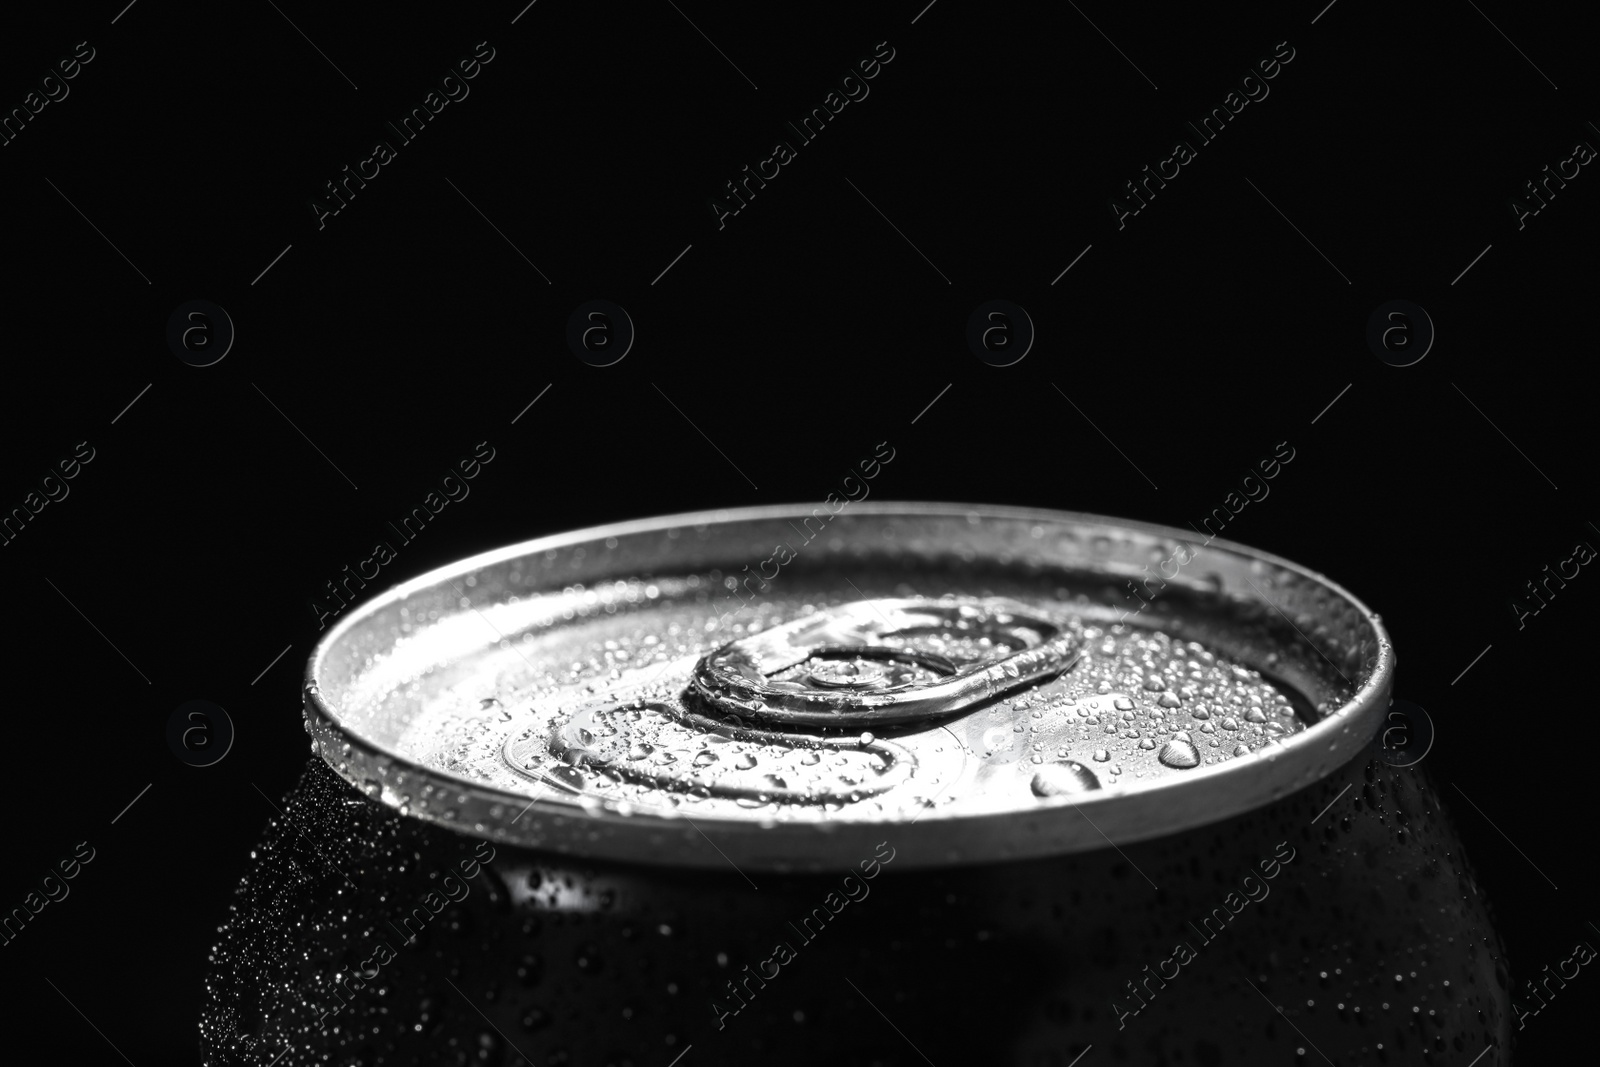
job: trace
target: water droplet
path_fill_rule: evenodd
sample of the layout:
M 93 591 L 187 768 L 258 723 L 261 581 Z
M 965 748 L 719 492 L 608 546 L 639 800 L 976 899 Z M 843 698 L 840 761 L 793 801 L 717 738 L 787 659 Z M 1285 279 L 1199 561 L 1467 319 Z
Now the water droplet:
M 813 751 L 809 751 L 800 756 L 799 761 L 802 765 L 811 766 L 820 763 L 821 758 L 820 755 Z
M 1229 717 L 1224 719 L 1221 725 L 1224 730 L 1234 731 L 1240 728 L 1236 719 Z
M 1250 750 L 1248 746 L 1240 743 L 1235 749 L 1233 753 L 1234 757 L 1250 755 Z
M 1246 713 L 1246 720 L 1253 723 L 1263 723 L 1267 721 L 1267 717 L 1262 709 L 1259 707 L 1252 706 Z
M 863 732 L 860 736 L 859 741 L 862 746 L 866 746 L 872 744 L 874 740 L 874 735 L 870 732 Z
M 1181 700 L 1178 695 L 1170 690 L 1162 692 L 1158 702 L 1162 707 L 1171 708 L 1176 708 L 1181 706 Z
M 742 753 L 735 761 L 735 767 L 742 770 L 750 769 L 755 767 L 757 762 L 753 754 L 747 753 Z
M 1031 782 L 1031 790 L 1037 796 L 1044 797 L 1077 794 L 1102 788 L 1093 770 L 1075 761 L 1067 760 L 1047 764 L 1036 773 Z M 1097 752 L 1096 759 L 1101 758 Z
M 1093 755 L 1093 759 L 1098 762 L 1105 762 L 1110 759 L 1110 755 L 1107 749 L 1097 749 Z
M 1158 677 L 1153 676 L 1144 680 L 1143 689 L 1147 691 L 1157 692 L 1165 689 L 1165 683 Z
M 694 758 L 693 763 L 697 766 L 707 766 L 718 761 L 718 756 L 708 751 L 702 751 Z
M 586 785 L 585 779 L 576 768 L 563 764 L 556 764 L 544 769 L 545 776 L 555 780 L 560 784 L 576 792 L 582 792 Z
M 1179 769 L 1193 768 L 1200 763 L 1199 755 L 1193 744 L 1186 740 L 1174 739 L 1163 746 L 1158 755 L 1159 762 L 1167 766 Z
M 1124 697 L 1117 697 L 1114 701 L 1114 706 L 1117 710 L 1126 711 L 1131 711 L 1135 706 L 1131 699 Z
M 636 742 L 630 746 L 627 755 L 628 760 L 638 760 L 646 758 L 654 749 L 650 744 L 643 742 Z

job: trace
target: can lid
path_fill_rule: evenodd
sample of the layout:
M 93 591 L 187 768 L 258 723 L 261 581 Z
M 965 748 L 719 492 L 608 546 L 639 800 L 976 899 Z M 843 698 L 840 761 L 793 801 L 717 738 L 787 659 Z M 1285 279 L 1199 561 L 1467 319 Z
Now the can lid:
M 791 548 L 810 508 L 778 507 L 675 516 L 558 535 L 484 554 L 418 577 L 359 607 L 324 637 L 308 664 L 305 709 L 314 748 L 344 777 L 403 814 L 513 845 L 644 863 L 765 870 L 848 866 L 887 837 L 911 866 L 986 862 L 1084 850 L 1161 836 L 1258 807 L 1332 772 L 1376 734 L 1392 682 L 1395 657 L 1379 619 L 1336 584 L 1291 563 L 1224 541 L 1197 546 L 1177 530 L 1068 513 L 955 505 L 862 502 L 831 518 L 825 537 Z M 1160 563 L 1163 593 L 1133 613 L 1114 587 Z M 780 575 L 737 584 L 728 575 L 770 569 L 774 543 L 791 547 Z

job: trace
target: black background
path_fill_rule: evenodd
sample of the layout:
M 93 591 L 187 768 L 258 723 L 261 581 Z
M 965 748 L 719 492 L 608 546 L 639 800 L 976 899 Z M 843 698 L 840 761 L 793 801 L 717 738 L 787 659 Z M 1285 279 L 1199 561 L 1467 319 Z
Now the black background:
M 1226 534 L 1326 572 L 1382 613 L 1400 652 L 1398 694 L 1427 708 L 1438 730 L 1430 760 L 1494 901 L 1519 984 L 1588 936 L 1592 801 L 1590 631 L 1600 584 L 1587 567 L 1520 631 L 1508 603 L 1521 584 L 1599 536 L 1590 436 L 1592 252 L 1600 194 L 1590 165 L 1519 231 L 1508 201 L 1581 139 L 1600 146 L 1591 45 L 1576 8 L 1460 4 L 1120 5 L 881 5 L 589 4 L 510 4 L 218 5 L 114 1 L 5 15 L 0 107 L 18 107 L 38 77 L 87 39 L 96 57 L 0 154 L 6 200 L 4 510 L 85 439 L 96 458 L 0 552 L 8 603 L 5 911 L 83 839 L 98 851 L 65 900 L 47 907 L 0 956 L 11 1039 L 40 1034 L 52 1061 L 193 1062 L 206 956 L 257 834 L 308 756 L 297 689 L 319 627 L 309 602 L 484 439 L 497 458 L 373 584 L 383 586 L 479 550 L 578 526 L 679 511 L 820 499 L 882 440 L 898 451 L 874 497 L 1024 504 L 1187 525 L 1218 505 L 1247 470 L 1287 440 L 1297 457 Z M 1107 201 L 1283 39 L 1296 56 L 1228 129 L 1119 232 Z M 706 202 L 829 92 L 831 82 L 886 39 L 896 52 L 869 89 L 721 230 Z M 469 89 L 320 230 L 307 203 L 482 40 L 496 52 Z M 183 766 L 165 745 L 167 715 L 195 697 L 225 706 L 238 731 L 231 753 L 210 769 Z M 626 307 L 639 337 L 622 363 L 597 369 L 566 349 L 567 314 L 595 297 Z M 990 367 L 965 347 L 967 314 L 994 297 L 1026 307 L 1039 337 L 1022 363 Z M 1439 337 L 1422 363 L 1389 367 L 1364 342 L 1368 313 L 1396 297 L 1425 306 Z M 188 367 L 165 344 L 167 315 L 197 297 L 228 309 L 238 340 L 218 365 Z M 1518 1034 L 1520 1062 L 1546 1062 L 1586 1032 L 1596 978 L 1583 976 Z

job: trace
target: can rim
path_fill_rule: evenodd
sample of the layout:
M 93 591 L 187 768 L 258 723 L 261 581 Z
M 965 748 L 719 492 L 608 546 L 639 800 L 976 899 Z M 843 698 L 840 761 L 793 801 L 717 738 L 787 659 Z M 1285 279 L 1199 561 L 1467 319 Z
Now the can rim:
M 1311 583 L 1357 613 L 1378 647 L 1368 676 L 1344 704 L 1275 746 L 1129 789 L 1114 787 L 1083 796 L 1044 798 L 1032 811 L 956 816 L 931 809 L 909 821 L 853 821 L 762 824 L 704 816 L 693 821 L 670 814 L 571 811 L 412 761 L 345 724 L 318 682 L 329 657 L 349 633 L 407 598 L 490 567 L 553 550 L 677 528 L 747 524 L 807 516 L 811 504 L 782 504 L 687 512 L 587 527 L 523 541 L 454 561 L 397 584 L 354 608 L 320 639 L 307 660 L 303 691 L 307 730 L 320 757 L 352 785 L 386 774 L 391 766 L 460 794 L 456 817 L 446 821 L 436 809 L 409 814 L 449 830 L 510 845 L 591 858 L 680 866 L 820 870 L 872 855 L 872 839 L 887 835 L 912 866 L 941 866 L 1020 859 L 1121 845 L 1197 828 L 1264 805 L 1324 778 L 1361 751 L 1379 730 L 1392 688 L 1397 657 L 1380 617 L 1342 586 L 1315 571 L 1268 552 L 1222 538 L 1209 538 L 1204 545 L 1254 565 L 1273 566 Z M 1045 522 L 1077 530 L 1098 527 L 1160 541 L 1191 542 L 1191 533 L 1161 524 L 1052 509 L 949 502 L 865 500 L 850 505 L 857 516 Z M 525 804 L 536 817 L 518 829 L 486 813 Z M 384 788 L 382 802 L 399 806 Z M 342 761 L 332 753 L 349 748 Z

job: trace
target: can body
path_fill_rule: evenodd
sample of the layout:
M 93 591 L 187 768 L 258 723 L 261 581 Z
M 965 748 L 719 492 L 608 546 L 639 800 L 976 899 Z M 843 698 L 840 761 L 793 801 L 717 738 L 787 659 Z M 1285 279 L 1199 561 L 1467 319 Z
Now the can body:
M 792 603 L 736 624 L 709 610 L 703 586 L 737 590 L 734 563 L 804 517 L 779 509 L 657 520 L 515 546 L 418 578 L 352 613 L 324 640 L 307 671 L 306 723 L 316 754 L 257 847 L 213 956 L 200 1032 L 206 1064 L 942 1064 L 1237 1064 L 1510 1062 L 1510 993 L 1491 914 L 1426 769 L 1380 746 L 1395 661 L 1377 616 L 1321 576 L 1237 545 L 1175 547 L 1175 531 L 1056 513 L 872 504 L 840 522 L 783 575 Z M 1132 613 L 1108 607 L 1120 580 L 1153 563 L 1174 574 Z
M 829 874 L 787 875 L 634 867 L 494 845 L 406 819 L 342 782 L 316 759 L 261 842 L 215 957 L 202 1029 L 205 1064 L 268 1063 L 288 1045 L 287 1063 L 434 1064 L 664 1064 L 692 1044 L 692 1063 L 864 1064 L 985 1063 L 1064 1067 L 1086 1048 L 1124 1063 L 1281 1064 L 1332 1062 L 1453 1062 L 1493 1046 L 1488 1062 L 1508 1063 L 1509 994 L 1489 911 L 1425 770 L 1388 767 L 1369 748 L 1336 774 L 1267 808 L 1177 836 L 1064 857 L 948 869 L 896 870 L 894 840 Z

